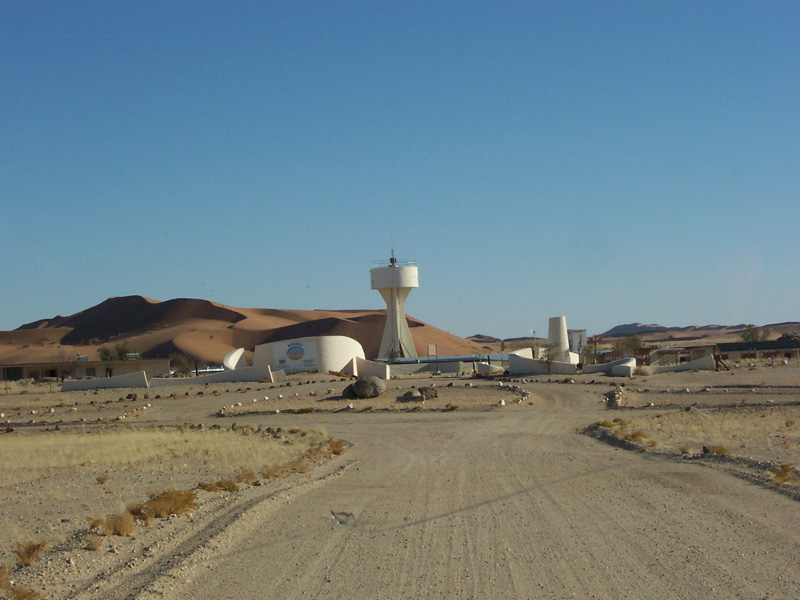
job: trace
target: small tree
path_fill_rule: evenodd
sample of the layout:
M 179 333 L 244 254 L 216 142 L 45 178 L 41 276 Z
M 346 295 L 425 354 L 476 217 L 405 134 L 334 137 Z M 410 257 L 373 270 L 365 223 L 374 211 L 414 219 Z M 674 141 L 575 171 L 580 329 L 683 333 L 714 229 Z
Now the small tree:
M 113 360 L 113 355 L 111 351 L 106 346 L 102 346 L 98 348 L 98 355 L 101 361 L 107 362 Z
M 129 344 L 126 340 L 121 343 L 116 345 L 114 351 L 115 355 L 118 360 L 125 360 L 127 355 L 127 354 L 136 352 Z
M 548 374 L 551 374 L 552 366 L 553 362 L 555 362 L 558 357 L 556 355 L 555 345 L 548 345 L 545 349 L 543 360 L 546 363 L 547 367 Z
M 183 375 L 188 375 L 191 370 L 191 366 L 192 362 L 191 358 L 185 354 L 181 353 L 177 353 L 170 356 L 170 358 L 173 370 Z
M 624 356 L 635 356 L 637 350 L 641 348 L 643 344 L 641 338 L 635 334 L 630 334 L 614 343 L 614 349 L 620 352 Z
M 582 349 L 583 360 L 584 364 L 597 364 L 598 346 L 602 341 L 603 339 L 601 335 L 595 335 L 587 338 L 587 344 Z
M 56 356 L 56 361 L 60 366 L 60 374 L 62 377 L 73 377 L 78 362 L 76 353 L 70 352 L 64 349 L 60 349 Z
M 753 342 L 766 341 L 770 334 L 769 329 L 765 328 L 760 329 L 754 325 L 751 324 L 746 326 L 745 330 L 741 333 L 741 338 L 744 342 L 753 343 Z

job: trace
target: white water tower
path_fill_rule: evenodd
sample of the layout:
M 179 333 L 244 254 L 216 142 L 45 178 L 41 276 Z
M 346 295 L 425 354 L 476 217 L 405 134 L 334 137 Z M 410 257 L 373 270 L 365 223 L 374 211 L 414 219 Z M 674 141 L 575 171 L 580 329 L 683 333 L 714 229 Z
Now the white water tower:
M 414 261 L 397 261 L 393 250 L 389 261 L 374 262 L 370 271 L 371 279 L 371 289 L 378 290 L 386 302 L 387 308 L 386 322 L 378 356 L 378 358 L 388 359 L 392 356 L 397 357 L 417 357 L 417 355 L 404 312 L 404 304 L 411 290 L 418 287 L 418 270 Z

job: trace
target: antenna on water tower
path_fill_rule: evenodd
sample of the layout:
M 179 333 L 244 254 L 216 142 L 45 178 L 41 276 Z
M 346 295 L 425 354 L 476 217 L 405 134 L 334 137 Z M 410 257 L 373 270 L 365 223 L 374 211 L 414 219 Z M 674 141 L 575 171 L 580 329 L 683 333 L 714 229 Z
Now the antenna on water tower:
M 418 287 L 418 270 L 415 261 L 398 261 L 392 248 L 389 261 L 379 261 L 373 262 L 370 272 L 371 278 L 371 289 L 378 290 L 385 301 L 387 306 L 386 322 L 378 356 L 378 358 L 409 357 L 416 358 L 417 355 L 405 315 L 404 304 L 411 290 Z

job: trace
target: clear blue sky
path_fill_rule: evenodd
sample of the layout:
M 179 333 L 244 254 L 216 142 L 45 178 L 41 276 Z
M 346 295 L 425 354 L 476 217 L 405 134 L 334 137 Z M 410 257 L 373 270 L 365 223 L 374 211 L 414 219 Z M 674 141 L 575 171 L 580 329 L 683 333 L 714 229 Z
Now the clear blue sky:
M 566 314 L 568 326 L 599 333 L 617 324 L 637 321 L 667 325 L 756 323 L 800 320 L 800 2 L 584 2 L 49 2 L 4 0 L 0 5 L 0 329 L 88 308 L 111 296 L 139 294 L 161 300 L 190 296 L 242 307 L 313 309 L 383 308 L 383 301 L 369 285 L 369 264 L 394 252 L 419 264 L 420 286 L 408 298 L 407 313 L 460 336 L 483 333 L 507 338 L 546 331 L 548 317 Z

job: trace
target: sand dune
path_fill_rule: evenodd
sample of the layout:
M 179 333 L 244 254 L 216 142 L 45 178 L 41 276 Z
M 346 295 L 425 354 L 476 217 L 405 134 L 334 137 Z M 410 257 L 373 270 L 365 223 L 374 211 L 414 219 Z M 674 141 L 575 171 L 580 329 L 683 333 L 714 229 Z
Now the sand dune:
M 98 349 L 102 346 L 113 346 L 124 341 L 147 358 L 168 357 L 175 353 L 183 353 L 202 363 L 220 364 L 225 354 L 234 348 L 243 347 L 250 351 L 258 344 L 293 338 L 321 335 L 344 335 L 359 340 L 368 356 L 373 357 L 377 355 L 385 321 L 385 311 L 367 310 L 297 310 L 231 307 L 201 299 L 177 299 L 161 302 L 140 296 L 111 297 L 93 307 L 66 317 L 58 316 L 29 323 L 13 331 L 0 332 L 0 364 L 15 364 L 64 360 L 77 354 L 86 354 L 91 360 L 98 359 Z M 467 354 L 483 351 L 480 345 L 440 330 L 412 317 L 407 317 L 418 354 L 427 356 L 428 344 L 436 344 L 440 355 Z

